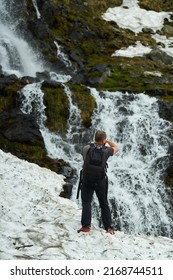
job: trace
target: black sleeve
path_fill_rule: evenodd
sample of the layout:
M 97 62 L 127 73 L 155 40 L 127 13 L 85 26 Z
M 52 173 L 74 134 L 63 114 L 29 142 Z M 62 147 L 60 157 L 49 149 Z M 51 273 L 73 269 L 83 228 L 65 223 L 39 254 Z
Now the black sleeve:
M 107 147 L 106 151 L 107 149 L 107 158 L 109 158 L 109 157 L 114 155 L 114 149 L 111 147 Z

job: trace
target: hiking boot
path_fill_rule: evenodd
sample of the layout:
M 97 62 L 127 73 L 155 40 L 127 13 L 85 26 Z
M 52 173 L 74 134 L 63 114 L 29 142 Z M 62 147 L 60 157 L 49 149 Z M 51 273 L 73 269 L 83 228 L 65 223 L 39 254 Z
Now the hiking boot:
M 90 227 L 83 227 L 77 231 L 79 232 L 77 233 L 82 232 L 90 232 L 91 228 L 90 230 Z
M 112 228 L 108 228 L 106 231 L 108 233 L 112 235 L 116 234 L 115 233 L 115 232 Z

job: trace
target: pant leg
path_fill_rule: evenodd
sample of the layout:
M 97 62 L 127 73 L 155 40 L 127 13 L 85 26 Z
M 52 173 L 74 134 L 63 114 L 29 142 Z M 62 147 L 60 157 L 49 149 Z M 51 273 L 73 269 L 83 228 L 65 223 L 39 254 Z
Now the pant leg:
M 96 194 L 98 198 L 101 210 L 101 214 L 104 228 L 107 230 L 109 228 L 111 228 L 112 222 L 110 209 L 107 198 L 107 182 L 105 178 L 99 182 L 98 183 L 95 187 Z
M 94 189 L 92 185 L 88 182 L 84 181 L 81 188 L 82 207 L 82 214 L 81 221 L 82 227 L 86 227 L 91 225 L 91 219 L 92 215 L 91 210 L 91 204 L 93 196 Z

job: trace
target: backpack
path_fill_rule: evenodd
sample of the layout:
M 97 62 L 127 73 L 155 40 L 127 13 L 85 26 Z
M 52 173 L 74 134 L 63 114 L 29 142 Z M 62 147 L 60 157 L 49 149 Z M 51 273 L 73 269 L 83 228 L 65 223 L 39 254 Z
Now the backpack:
M 94 144 L 90 144 L 90 147 L 86 155 L 86 157 L 84 161 L 83 170 L 83 178 L 89 181 L 94 182 L 103 179 L 106 174 L 107 163 L 107 159 L 105 151 L 106 147 L 105 146 L 99 147 Z

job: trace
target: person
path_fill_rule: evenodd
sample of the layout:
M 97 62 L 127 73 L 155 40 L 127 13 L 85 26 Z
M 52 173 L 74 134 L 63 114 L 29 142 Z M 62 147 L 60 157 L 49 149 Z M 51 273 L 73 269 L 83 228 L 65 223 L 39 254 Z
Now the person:
M 85 162 L 89 153 L 92 147 L 102 151 L 105 159 L 102 159 L 105 161 L 104 165 L 106 165 L 108 158 L 116 154 L 119 150 L 116 144 L 107 139 L 106 132 L 99 130 L 95 134 L 95 142 L 91 144 L 84 146 L 83 151 L 83 157 L 84 161 L 83 170 L 83 177 L 81 187 L 82 211 L 81 221 L 82 227 L 78 232 L 89 232 L 91 228 L 91 204 L 94 192 L 96 193 L 99 203 L 101 210 L 101 214 L 103 225 L 106 231 L 111 234 L 114 234 L 114 230 L 112 226 L 111 214 L 110 209 L 108 203 L 107 197 L 108 179 L 105 170 L 103 175 L 103 176 L 98 179 L 91 178 L 97 174 L 98 170 L 97 168 L 92 174 L 85 174 Z M 106 167 L 104 166 L 104 171 Z

